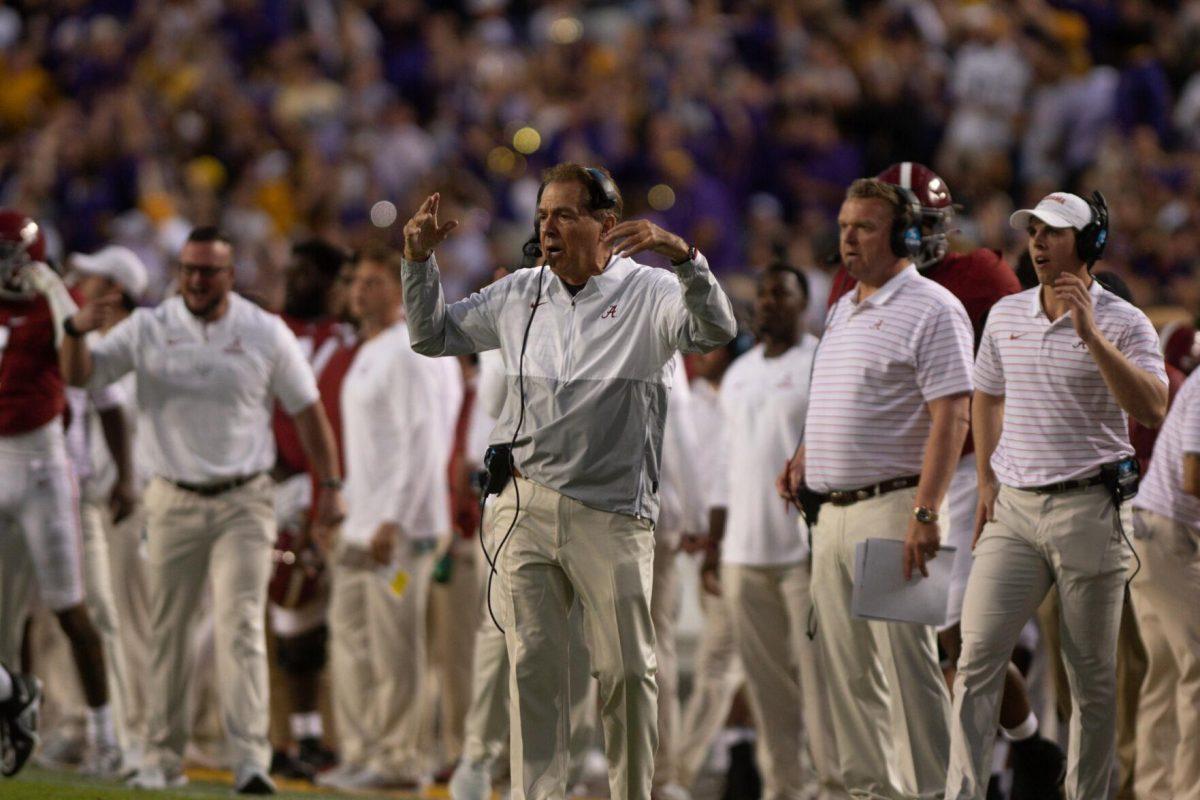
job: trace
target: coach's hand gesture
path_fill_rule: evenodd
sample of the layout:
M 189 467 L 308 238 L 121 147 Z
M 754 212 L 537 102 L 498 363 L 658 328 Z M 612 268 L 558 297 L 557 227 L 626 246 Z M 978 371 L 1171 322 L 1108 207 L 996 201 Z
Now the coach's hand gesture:
M 446 239 L 450 232 L 458 226 L 458 220 L 451 220 L 439 225 L 437 217 L 440 203 L 440 193 L 434 193 L 425 200 L 411 219 L 404 225 L 404 258 L 411 262 L 423 262 L 429 258 L 434 248 Z
M 1074 329 L 1080 340 L 1087 344 L 1092 343 L 1100 333 L 1095 322 L 1093 300 L 1087 286 L 1079 276 L 1067 273 L 1058 276 L 1052 288 L 1057 299 L 1064 304 L 1070 313 Z
M 681 262 L 689 256 L 690 248 L 686 241 L 677 235 L 667 231 L 647 220 L 626 220 L 617 224 L 602 237 L 603 242 L 613 244 L 615 255 L 622 257 L 629 257 L 644 251 L 651 251 L 668 258 L 673 262 Z

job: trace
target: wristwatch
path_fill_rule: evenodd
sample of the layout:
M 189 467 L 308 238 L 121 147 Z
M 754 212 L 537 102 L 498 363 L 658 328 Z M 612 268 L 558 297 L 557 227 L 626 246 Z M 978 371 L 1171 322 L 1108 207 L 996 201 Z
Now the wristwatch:
M 687 263 L 695 261 L 697 253 L 697 249 L 694 244 L 689 246 L 687 256 L 683 259 L 678 261 L 672 260 L 671 264 L 677 267 Z
M 917 522 L 925 524 L 936 523 L 939 519 L 939 514 L 931 508 L 923 506 L 918 506 L 913 509 L 913 515 Z

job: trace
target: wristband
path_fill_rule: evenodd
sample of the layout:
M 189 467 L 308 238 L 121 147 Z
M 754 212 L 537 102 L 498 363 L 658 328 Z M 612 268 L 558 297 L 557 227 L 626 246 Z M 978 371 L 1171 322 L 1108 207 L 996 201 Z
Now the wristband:
M 326 479 L 322 479 L 319 483 L 320 488 L 334 490 L 339 490 L 343 488 L 343 481 L 339 478 L 328 478 Z
M 73 321 L 73 316 L 64 319 L 61 326 L 64 333 L 73 338 L 79 338 L 85 335 L 85 334 L 77 329 Z

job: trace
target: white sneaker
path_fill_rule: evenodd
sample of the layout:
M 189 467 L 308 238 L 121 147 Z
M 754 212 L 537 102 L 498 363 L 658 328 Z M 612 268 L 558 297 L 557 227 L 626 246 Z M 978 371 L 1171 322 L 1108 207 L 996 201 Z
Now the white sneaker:
M 128 786 L 135 789 L 158 790 L 181 787 L 187 784 L 188 778 L 180 771 L 165 772 L 162 768 L 155 766 L 144 766 L 127 782 Z
M 117 778 L 125 775 L 123 754 L 119 746 L 115 742 L 111 743 L 91 745 L 86 752 L 80 773 L 87 776 L 101 778 Z
M 652 800 L 692 800 L 691 794 L 680 784 L 672 782 L 653 788 L 651 794 Z
M 490 767 L 479 762 L 473 762 L 463 757 L 457 765 L 449 782 L 448 787 L 452 800 L 488 800 L 491 794 L 492 784 Z
M 362 765 L 349 763 L 344 763 L 336 767 L 318 774 L 313 781 L 316 785 L 324 788 L 343 789 L 349 788 L 349 781 L 367 769 Z
M 429 784 L 429 779 L 424 776 L 391 775 L 367 768 L 347 778 L 339 788 L 350 790 L 390 790 L 419 791 Z

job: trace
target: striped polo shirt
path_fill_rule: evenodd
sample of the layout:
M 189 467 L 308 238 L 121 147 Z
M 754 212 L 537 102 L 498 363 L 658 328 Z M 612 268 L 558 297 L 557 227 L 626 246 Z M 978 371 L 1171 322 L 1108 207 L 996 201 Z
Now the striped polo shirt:
M 931 419 L 925 404 L 938 398 L 971 392 L 972 326 L 962 305 L 949 290 L 922 276 L 910 265 L 864 300 L 858 301 L 856 291 L 843 296 L 827 314 L 825 333 L 816 354 L 806 426 L 806 484 L 816 492 L 853 489 L 920 472 Z
M 976 358 L 975 381 L 978 391 L 1005 398 L 1002 434 L 990 462 L 1001 484 L 1017 488 L 1029 488 L 1095 475 L 1101 465 L 1134 454 L 1128 434 L 1127 416 L 1107 387 L 1093 358 L 1075 331 L 1068 312 L 1051 323 L 1042 307 L 1039 286 L 999 300 L 990 313 Z M 1166 383 L 1165 367 L 1154 327 L 1141 311 L 1092 281 L 1090 289 L 1098 328 L 1136 367 L 1150 372 Z
M 1183 460 L 1186 454 L 1200 454 L 1200 369 L 1190 375 L 1177 394 L 1157 439 L 1148 471 L 1133 502 L 1134 507 L 1150 511 L 1196 529 L 1200 529 L 1200 500 L 1183 490 Z

